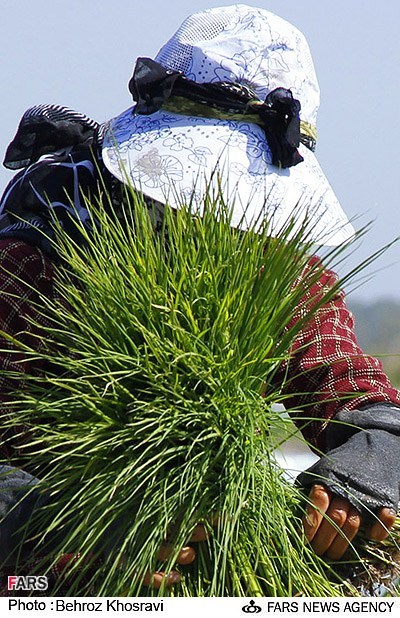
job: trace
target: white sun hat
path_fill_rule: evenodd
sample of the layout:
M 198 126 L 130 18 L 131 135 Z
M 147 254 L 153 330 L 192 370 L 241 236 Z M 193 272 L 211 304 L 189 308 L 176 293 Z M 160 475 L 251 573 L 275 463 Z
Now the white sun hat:
M 135 188 L 156 201 L 178 208 L 190 201 L 191 207 L 202 212 L 205 193 L 216 183 L 232 213 L 231 225 L 243 229 L 256 229 L 264 218 L 271 220 L 270 235 L 277 235 L 295 216 L 298 227 L 306 220 L 311 223 L 312 239 L 318 244 L 336 246 L 350 239 L 354 232 L 312 150 L 316 139 L 316 121 L 319 104 L 319 88 L 308 44 L 301 32 L 288 22 L 266 10 L 240 4 L 207 10 L 188 17 L 173 36 L 160 50 L 154 61 L 139 58 L 136 71 L 130 83 L 136 104 L 107 123 L 103 143 L 103 156 L 106 168 L 122 182 L 131 182 Z M 301 143 L 293 147 L 295 161 L 285 166 L 278 161 L 269 132 L 268 113 L 273 106 L 270 100 L 277 88 L 299 104 Z M 232 110 L 229 103 L 235 95 L 235 87 L 249 93 L 252 105 L 242 104 L 240 115 L 234 103 Z M 248 108 L 266 110 L 267 120 L 262 121 L 253 114 L 246 114 Z M 212 91 L 211 100 L 207 94 L 210 85 L 222 88 L 216 103 Z M 201 90 L 195 102 L 191 101 L 190 86 Z M 173 87 L 180 78 L 181 88 L 174 92 Z M 291 140 L 291 127 L 284 139 Z M 206 87 L 204 101 L 201 89 Z

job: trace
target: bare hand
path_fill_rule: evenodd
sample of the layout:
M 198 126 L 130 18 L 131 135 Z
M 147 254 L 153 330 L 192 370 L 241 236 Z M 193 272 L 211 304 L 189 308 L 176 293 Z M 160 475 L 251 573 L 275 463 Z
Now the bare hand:
M 322 485 L 314 484 L 309 494 L 311 503 L 307 508 L 307 512 L 303 520 L 305 535 L 317 555 L 323 555 L 332 560 L 337 560 L 341 558 L 359 531 L 362 520 L 359 511 L 346 499 L 333 494 Z M 383 507 L 378 511 L 378 520 L 367 530 L 367 536 L 370 540 L 381 541 L 387 537 L 396 519 L 396 513 L 391 508 Z
M 146 585 L 159 589 L 163 583 L 168 588 L 180 582 L 180 574 L 176 571 L 172 571 L 167 574 L 163 571 L 158 571 L 154 573 L 146 572 L 143 582 Z M 177 558 L 177 563 L 181 565 L 187 565 L 192 563 L 196 557 L 196 552 L 194 548 L 190 546 L 185 546 L 180 551 Z M 209 536 L 204 524 L 196 524 L 188 543 L 202 542 L 208 539 Z M 157 559 L 161 561 L 166 561 L 171 555 L 174 548 L 164 542 L 161 546 L 157 556 Z

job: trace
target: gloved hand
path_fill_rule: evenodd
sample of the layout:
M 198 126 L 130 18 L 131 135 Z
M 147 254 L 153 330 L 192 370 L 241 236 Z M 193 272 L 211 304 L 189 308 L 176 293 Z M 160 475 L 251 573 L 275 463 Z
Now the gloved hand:
M 80 553 L 64 553 L 55 561 L 51 551 L 61 546 L 65 531 L 60 536 L 56 530 L 47 535 L 44 545 L 37 547 L 33 541 L 29 541 L 33 526 L 34 516 L 42 506 L 48 502 L 48 497 L 40 486 L 40 480 L 23 470 L 0 464 L 0 569 L 13 566 L 13 573 L 18 564 L 24 573 L 29 573 L 39 565 L 42 573 L 46 571 L 50 590 L 54 589 L 58 593 L 63 590 L 69 592 L 68 569 L 81 559 Z M 117 520 L 112 528 L 107 529 L 103 539 L 99 544 L 97 556 L 88 556 L 87 566 L 83 565 L 74 571 L 74 581 L 79 580 L 79 591 L 94 591 L 90 588 L 94 569 L 100 568 L 103 561 L 121 539 L 121 532 L 118 528 L 121 522 Z M 158 571 L 154 573 L 146 572 L 143 581 L 144 585 L 159 588 L 164 580 L 167 588 L 181 581 L 178 571 L 165 572 Z M 196 551 L 190 546 L 182 548 L 177 557 L 178 564 L 184 565 L 192 562 L 196 556 Z M 200 523 L 194 529 L 189 542 L 205 541 L 209 537 L 204 526 Z M 158 558 L 162 562 L 166 561 L 173 550 L 167 543 L 163 543 L 160 548 Z
M 19 560 L 30 551 L 29 543 L 23 544 L 24 535 L 29 534 L 29 524 L 35 509 L 45 502 L 44 495 L 39 492 L 38 485 L 38 479 L 20 469 L 0 464 L 0 565 L 14 564 L 18 555 Z M 21 547 L 24 552 L 21 554 Z
M 327 453 L 309 469 L 299 475 L 297 483 L 310 491 L 310 498 L 316 509 L 310 505 L 304 526 L 306 535 L 318 553 L 324 554 L 333 559 L 340 558 L 358 531 L 362 520 L 372 524 L 370 537 L 379 540 L 385 537 L 394 522 L 399 502 L 400 470 L 400 407 L 388 404 L 374 404 L 359 410 L 339 412 L 327 430 Z M 317 512 L 319 508 L 333 518 L 336 525 L 341 528 L 347 539 Z M 378 516 L 384 526 L 376 522 Z

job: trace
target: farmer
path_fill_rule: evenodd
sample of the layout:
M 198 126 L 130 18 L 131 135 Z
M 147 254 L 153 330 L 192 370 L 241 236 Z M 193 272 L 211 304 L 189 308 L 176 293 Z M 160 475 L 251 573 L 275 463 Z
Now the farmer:
M 102 195 L 107 208 L 121 209 L 123 202 L 123 185 L 127 180 L 146 197 L 161 222 L 163 203 L 178 208 L 187 199 L 201 211 L 201 197 L 218 175 L 224 199 L 233 206 L 232 225 L 242 230 L 253 229 L 267 216 L 271 222 L 271 235 L 276 237 L 289 218 L 296 216 L 297 225 L 311 218 L 315 244 L 335 246 L 347 242 L 354 232 L 314 155 L 319 89 L 308 46 L 302 34 L 290 24 L 266 10 L 239 5 L 207 10 L 187 19 L 154 59 L 138 58 L 129 86 L 135 104 L 103 126 L 65 107 L 42 105 L 29 109 L 23 116 L 16 135 L 7 150 L 4 165 L 19 172 L 5 190 L 0 207 L 0 322 L 2 330 L 30 345 L 40 345 L 40 326 L 33 326 L 34 300 L 41 294 L 54 299 L 53 275 L 58 251 L 52 241 L 52 217 L 56 217 L 72 236 L 78 234 L 71 220 L 76 216 L 89 226 L 89 215 L 84 196 L 95 199 Z M 290 363 L 281 369 L 290 408 L 305 409 L 314 421 L 301 428 L 306 438 L 323 455 L 313 467 L 297 479 L 310 497 L 304 524 L 305 535 L 317 554 L 339 560 L 364 523 L 369 539 L 385 539 L 394 522 L 399 502 L 400 458 L 400 393 L 391 385 L 379 362 L 361 352 L 353 331 L 353 321 L 341 292 L 319 309 L 314 319 L 304 327 L 293 346 Z M 20 363 L 24 353 L 12 351 L 13 343 L 6 339 L 1 342 L 1 371 L 13 369 L 21 379 L 0 377 L 0 395 L 5 402 L 12 390 L 23 384 L 24 374 L 41 370 L 32 363 Z M 311 299 L 335 284 L 336 276 L 326 269 L 308 294 Z M 4 461 L 18 462 L 18 439 L 9 434 L 3 436 Z M 196 539 L 204 539 L 204 531 L 199 527 Z

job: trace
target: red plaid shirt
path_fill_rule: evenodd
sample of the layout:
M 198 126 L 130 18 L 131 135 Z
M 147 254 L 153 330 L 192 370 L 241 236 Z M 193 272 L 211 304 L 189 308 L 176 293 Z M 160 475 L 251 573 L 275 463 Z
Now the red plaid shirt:
M 41 341 L 39 323 L 45 324 L 42 317 L 35 311 L 34 306 L 38 301 L 40 294 L 51 299 L 55 294 L 53 283 L 54 271 L 50 261 L 41 250 L 16 239 L 0 239 L 0 330 L 13 337 L 17 338 L 24 344 L 35 349 L 40 349 Z M 0 417 L 4 416 L 5 412 L 1 415 L 2 402 L 10 401 L 10 393 L 21 388 L 24 382 L 24 376 L 41 370 L 40 363 L 27 360 L 22 350 L 16 347 L 13 342 L 0 334 Z M 16 426 L 13 430 L 1 431 L 0 452 L 4 463 L 8 463 L 8 459 L 16 455 L 15 449 L 10 445 L 17 446 L 12 434 L 21 434 L 21 428 Z M 11 372 L 16 376 L 11 379 Z M 39 326 L 33 325 L 36 320 Z
M 400 406 L 400 392 L 390 383 L 379 360 L 364 353 L 357 342 L 354 330 L 354 318 L 346 305 L 343 291 L 339 290 L 330 301 L 320 306 L 313 317 L 299 333 L 292 347 L 290 362 L 282 365 L 277 378 L 285 381 L 284 394 L 288 397 L 285 401 L 286 407 L 295 410 L 290 414 L 309 443 L 319 450 L 325 451 L 325 432 L 329 420 L 333 418 L 339 410 L 351 410 L 375 403 L 393 403 Z M 308 303 L 312 304 L 339 282 L 336 274 L 330 270 L 325 269 L 316 283 L 309 289 L 299 310 L 289 327 L 298 320 L 303 318 Z M 309 264 L 311 268 L 321 263 L 318 257 L 312 257 Z

